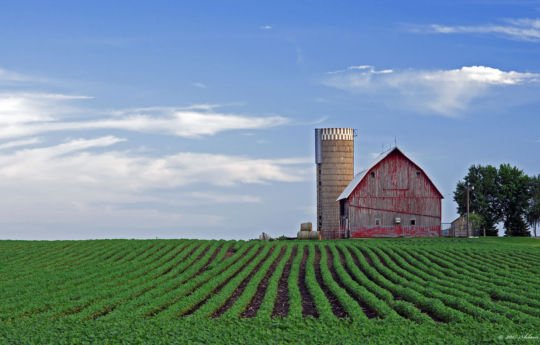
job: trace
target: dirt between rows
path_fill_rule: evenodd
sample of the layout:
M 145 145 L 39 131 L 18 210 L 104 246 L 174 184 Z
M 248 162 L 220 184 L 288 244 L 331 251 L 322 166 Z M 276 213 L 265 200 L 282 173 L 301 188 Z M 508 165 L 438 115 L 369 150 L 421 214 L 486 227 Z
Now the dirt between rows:
M 333 313 L 339 318 L 345 318 L 348 316 L 345 310 L 339 302 L 337 298 L 328 288 L 325 284 L 323 280 L 320 267 L 321 263 L 321 254 L 320 249 L 317 245 L 315 248 L 315 273 L 316 279 L 319 285 L 326 296 L 327 300 L 329 301 L 332 308 Z M 322 263 L 323 265 L 328 263 Z
M 281 261 L 286 251 L 286 246 L 283 246 L 281 250 L 279 255 L 269 268 L 267 272 L 259 284 L 256 292 L 252 299 L 240 317 L 244 318 L 251 318 L 255 317 L 261 305 L 267 290 L 268 282 L 273 274 L 277 266 Z
M 291 255 L 289 259 L 284 267 L 282 274 L 278 283 L 277 294 L 272 315 L 272 317 L 284 317 L 288 315 L 289 303 L 288 283 L 288 279 L 290 274 L 292 263 L 297 254 L 298 250 L 298 246 L 295 246 L 292 251 Z
M 421 312 L 427 315 L 436 322 L 445 322 L 445 321 L 428 311 L 423 309 L 417 305 L 414 306 Z M 352 256 L 356 266 L 361 270 L 362 270 L 362 268 L 357 257 L 356 256 L 354 252 L 349 251 L 351 255 Z M 389 291 L 392 295 L 395 301 L 396 300 L 403 300 L 402 296 L 396 295 L 391 291 Z M 373 269 L 377 270 L 371 260 L 368 260 L 368 262 L 371 266 Z M 361 253 L 366 257 L 366 261 L 369 257 L 365 252 L 361 251 Z M 403 317 L 407 317 L 406 315 L 402 315 Z M 380 287 L 384 289 L 383 285 Z M 363 271 L 365 275 L 366 272 Z M 365 276 L 369 277 L 368 275 Z
M 304 317 L 311 316 L 318 318 L 319 314 L 314 304 L 314 302 L 310 294 L 305 281 L 305 271 L 306 263 L 308 255 L 308 250 L 307 246 L 304 246 L 303 255 L 300 266 L 299 273 L 298 283 L 301 296 L 302 300 L 302 306 L 303 310 L 302 313 Z
M 147 315 L 147 316 L 151 317 L 156 315 L 162 311 L 168 308 L 171 304 L 175 303 L 178 299 L 175 299 L 171 301 L 166 305 L 161 307 L 160 309 L 153 312 Z M 249 247 L 243 254 L 236 258 L 235 258 L 231 265 L 233 265 L 237 262 L 249 252 L 252 248 L 253 247 Z M 193 308 L 185 314 L 183 315 L 189 315 L 195 311 L 197 309 L 203 304 L 207 301 L 203 300 Z M 189 296 L 196 291 L 197 287 L 196 289 L 191 291 L 181 298 L 185 298 Z M 202 281 L 201 285 L 208 283 L 208 280 L 203 282 Z M 220 271 L 215 274 L 218 275 L 224 271 L 224 270 Z M 198 275 L 197 273 L 195 276 Z
M 330 248 L 326 247 L 327 257 L 327 264 L 334 280 L 336 281 L 338 285 L 348 293 L 350 297 L 354 299 L 358 303 L 365 315 L 369 318 L 374 318 L 378 315 L 372 310 L 361 300 L 358 297 L 355 293 L 345 286 L 335 271 L 334 264 L 333 265 L 334 256 Z M 344 258 L 340 257 L 341 264 L 344 268 L 346 272 L 350 275 L 346 268 L 346 264 Z
M 212 317 L 219 317 L 224 314 L 227 310 L 233 306 L 233 305 L 238 299 L 242 294 L 252 278 L 259 270 L 260 268 L 272 254 L 276 247 L 277 246 L 273 246 L 264 257 L 249 274 L 246 278 L 244 278 L 240 284 L 222 307 L 218 308 L 218 310 L 214 313 Z
M 182 316 L 188 316 L 192 314 L 204 304 L 213 296 L 217 295 L 226 285 L 229 281 L 235 277 L 241 272 L 244 270 L 247 265 L 249 265 L 250 261 L 249 260 L 237 270 L 234 274 L 229 277 L 221 284 L 215 289 L 212 291 L 211 296 L 201 301 Z M 253 258 L 257 257 L 263 249 L 263 245 L 262 247 L 259 247 Z M 245 256 L 251 249 L 250 247 L 248 250 L 241 255 L 239 259 Z

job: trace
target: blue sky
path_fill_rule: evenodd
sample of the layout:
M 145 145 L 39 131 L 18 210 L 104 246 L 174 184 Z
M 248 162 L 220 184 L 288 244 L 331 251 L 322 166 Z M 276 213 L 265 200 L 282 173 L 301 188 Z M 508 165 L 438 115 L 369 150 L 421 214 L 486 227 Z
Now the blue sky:
M 512 163 L 531 175 L 540 172 L 540 1 L 385 1 L 251 2 L 247 1 L 149 2 L 24 2 L 2 2 L 0 14 L 0 231 L 0 238 L 27 239 L 143 238 L 253 238 L 264 231 L 274 236 L 295 234 L 300 222 L 315 220 L 314 127 L 352 127 L 358 130 L 355 146 L 355 171 L 361 170 L 396 139 L 401 149 L 423 167 L 445 196 L 442 221 L 451 221 L 456 215 L 452 194 L 458 180 L 464 176 L 470 164 Z

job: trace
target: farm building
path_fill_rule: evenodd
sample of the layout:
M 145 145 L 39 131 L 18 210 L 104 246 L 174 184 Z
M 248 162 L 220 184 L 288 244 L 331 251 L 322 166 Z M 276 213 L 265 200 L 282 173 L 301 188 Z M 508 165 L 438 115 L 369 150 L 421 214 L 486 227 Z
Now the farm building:
M 441 204 L 443 196 L 421 168 L 396 147 L 382 155 L 368 168 L 354 176 L 354 130 L 350 128 L 323 128 L 315 130 L 315 153 L 317 184 L 317 227 L 323 239 L 355 237 L 412 237 L 441 236 Z
M 440 237 L 441 223 L 441 205 L 443 196 L 424 171 L 398 148 L 394 147 L 380 158 L 368 168 L 357 174 L 337 199 L 340 211 L 340 237 Z
M 336 199 L 354 177 L 354 130 L 351 128 L 322 128 L 320 129 L 315 129 L 315 153 L 317 184 L 317 230 L 320 231 L 323 239 L 339 238 L 339 223 L 340 225 L 339 205 L 336 201 Z
M 469 236 L 467 232 L 467 217 L 465 216 L 461 216 L 457 218 L 451 223 L 451 225 L 450 230 L 448 235 L 454 237 L 465 237 Z M 469 222 L 469 226 L 471 235 L 475 235 L 476 233 L 473 229 L 473 225 Z

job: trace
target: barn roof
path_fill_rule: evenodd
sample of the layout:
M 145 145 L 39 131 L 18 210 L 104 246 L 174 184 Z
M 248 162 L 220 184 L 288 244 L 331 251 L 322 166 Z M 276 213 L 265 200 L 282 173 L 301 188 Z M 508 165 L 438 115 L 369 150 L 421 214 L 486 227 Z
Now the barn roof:
M 421 167 L 420 167 L 413 161 L 408 157 L 407 157 L 397 146 L 387 152 L 380 155 L 368 168 L 363 170 L 358 173 L 340 195 L 336 201 L 348 198 L 354 190 L 360 183 L 371 169 L 373 168 L 391 154 L 396 151 L 397 151 L 414 164 L 422 171 L 428 180 L 433 186 L 438 193 L 440 194 L 441 198 L 444 198 L 442 194 Z

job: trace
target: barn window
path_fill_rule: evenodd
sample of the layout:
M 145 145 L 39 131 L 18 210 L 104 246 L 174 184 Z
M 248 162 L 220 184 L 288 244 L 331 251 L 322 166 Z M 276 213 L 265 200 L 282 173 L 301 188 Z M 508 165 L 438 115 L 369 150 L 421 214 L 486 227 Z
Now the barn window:
M 410 225 L 416 225 L 416 221 L 414 218 L 410 220 Z
M 375 225 L 378 226 L 380 225 L 380 219 L 377 219 L 376 217 L 375 221 Z
M 375 172 L 371 172 L 370 175 L 373 179 L 375 176 Z
M 421 176 L 421 173 L 418 169 L 416 172 L 416 176 L 419 177 Z

